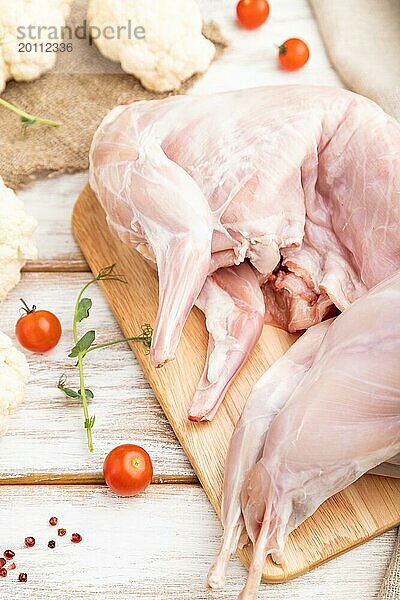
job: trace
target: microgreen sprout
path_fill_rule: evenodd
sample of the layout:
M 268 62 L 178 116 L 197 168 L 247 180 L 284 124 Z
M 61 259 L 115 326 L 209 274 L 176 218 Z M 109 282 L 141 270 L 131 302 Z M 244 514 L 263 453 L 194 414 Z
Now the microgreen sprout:
M 78 333 L 78 324 L 89 317 L 90 311 L 92 307 L 92 300 L 84 295 L 85 291 L 93 284 L 99 281 L 118 281 L 126 283 L 125 279 L 114 272 L 115 264 L 103 269 L 81 289 L 77 298 L 74 311 L 73 324 L 73 331 L 74 345 L 69 354 L 69 358 L 76 358 L 79 372 L 79 388 L 77 391 L 66 386 L 66 376 L 62 375 L 59 380 L 57 386 L 67 397 L 81 400 L 84 416 L 84 425 L 86 430 L 88 447 L 91 453 L 94 449 L 92 432 L 95 422 L 95 416 L 89 415 L 88 399 L 93 399 L 94 395 L 92 391 L 85 387 L 84 366 L 84 359 L 89 352 L 129 341 L 142 342 L 148 352 L 151 346 L 153 330 L 149 324 L 142 325 L 142 335 L 119 339 L 112 341 L 107 341 L 103 343 L 95 344 L 96 334 L 95 330 L 89 330 L 80 337 Z
M 35 116 L 28 113 L 20 109 L 14 105 L 0 97 L 0 105 L 4 107 L 18 115 L 21 123 L 25 130 L 29 126 L 36 124 L 40 124 L 49 126 L 54 127 L 58 127 L 62 124 L 60 122 L 48 119 Z

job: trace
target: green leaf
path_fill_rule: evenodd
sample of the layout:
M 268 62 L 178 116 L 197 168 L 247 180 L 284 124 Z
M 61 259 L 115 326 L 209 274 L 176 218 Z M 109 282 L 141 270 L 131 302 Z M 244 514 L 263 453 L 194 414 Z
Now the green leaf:
M 62 387 L 58 388 L 61 389 L 66 396 L 72 398 L 79 398 L 80 396 L 81 395 L 77 392 L 69 388 L 64 387 L 60 388 Z
M 61 376 L 57 385 L 58 389 L 60 389 L 65 395 L 66 396 L 72 398 L 79 398 L 80 394 L 77 392 L 67 387 L 65 387 L 66 379 L 66 378 L 65 374 Z
M 106 280 L 118 281 L 123 283 L 127 283 L 126 279 L 122 276 L 114 272 L 115 266 L 115 264 L 108 266 L 100 270 L 96 278 L 97 281 Z
M 94 398 L 94 394 L 93 393 L 90 389 L 86 388 L 85 387 L 85 392 L 86 398 L 92 399 Z M 81 390 L 79 390 L 79 394 L 78 392 L 79 397 L 81 397 Z
M 93 343 L 95 339 L 95 335 L 96 335 L 94 330 L 90 330 L 83 335 L 78 342 L 72 349 L 68 356 L 71 358 L 76 357 L 81 354 L 88 350 Z
M 22 116 L 20 117 L 21 123 L 25 126 L 27 126 L 35 124 L 37 122 L 37 118 L 29 116 Z
M 82 298 L 79 303 L 77 310 L 76 320 L 79 322 L 89 317 L 89 312 L 92 307 L 92 300 L 89 298 Z
M 113 274 L 115 266 L 117 265 L 113 264 L 112 265 L 102 268 L 99 272 L 97 276 L 97 279 L 102 279 L 108 277 Z

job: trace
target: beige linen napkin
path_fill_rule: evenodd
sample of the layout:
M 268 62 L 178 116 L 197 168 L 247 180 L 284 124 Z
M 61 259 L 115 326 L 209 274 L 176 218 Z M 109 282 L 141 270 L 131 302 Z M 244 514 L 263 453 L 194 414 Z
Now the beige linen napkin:
M 400 596 L 400 530 L 399 533 L 395 549 L 379 593 L 378 600 L 399 600 Z
M 400 0 L 310 0 L 332 63 L 338 73 L 349 88 L 374 100 L 388 113 L 400 121 Z
M 342 78 L 347 87 L 374 100 L 387 112 L 400 121 L 400 0 L 310 0 L 323 38 L 332 63 L 338 73 Z M 400 600 L 400 534 L 379 594 L 379 600 Z

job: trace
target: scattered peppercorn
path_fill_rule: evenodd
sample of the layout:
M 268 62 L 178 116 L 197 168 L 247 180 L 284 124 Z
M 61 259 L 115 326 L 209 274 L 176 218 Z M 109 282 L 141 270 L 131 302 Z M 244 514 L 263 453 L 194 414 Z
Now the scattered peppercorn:
M 15 552 L 10 549 L 4 551 L 3 556 L 5 557 L 0 557 L 0 577 L 4 578 L 7 577 L 8 571 L 5 567 L 6 561 L 10 561 L 15 557 Z M 36 542 L 35 538 L 31 536 L 25 537 L 25 546 L 29 548 L 35 546 Z M 71 542 L 75 544 L 82 542 L 82 536 L 78 533 L 73 533 L 71 536 Z M 20 573 L 18 577 L 18 582 L 27 582 L 28 577 L 26 573 Z M 52 526 L 56 526 L 58 522 L 57 517 L 51 517 L 48 523 Z M 58 536 L 62 537 L 66 535 L 67 532 L 65 528 L 58 528 Z M 49 549 L 53 549 L 57 546 L 55 540 L 49 540 L 48 545 Z M 16 569 L 16 564 L 13 562 L 8 564 L 8 570 L 11 571 Z
M 35 543 L 35 538 L 34 538 L 30 536 L 25 538 L 25 543 L 26 547 L 32 547 L 34 546 L 36 542 Z

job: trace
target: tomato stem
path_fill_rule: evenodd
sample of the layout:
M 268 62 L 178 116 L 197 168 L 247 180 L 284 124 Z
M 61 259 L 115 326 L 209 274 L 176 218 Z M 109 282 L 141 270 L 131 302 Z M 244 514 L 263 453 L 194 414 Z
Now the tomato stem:
M 25 301 L 21 298 L 20 299 L 20 300 L 23 305 L 22 310 L 23 310 L 27 313 L 25 314 L 29 314 L 35 311 L 36 310 L 36 306 L 34 304 L 32 308 L 29 308 L 29 307 Z

